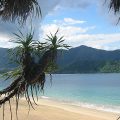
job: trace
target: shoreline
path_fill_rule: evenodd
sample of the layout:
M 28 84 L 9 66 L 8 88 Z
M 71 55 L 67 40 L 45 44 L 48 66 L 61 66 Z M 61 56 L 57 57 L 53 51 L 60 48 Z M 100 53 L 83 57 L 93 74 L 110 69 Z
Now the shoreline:
M 96 110 L 100 111 L 113 113 L 118 114 L 120 114 L 120 106 L 108 105 L 104 105 L 89 103 L 78 102 L 76 101 L 77 102 L 72 101 L 58 100 L 53 98 L 45 97 L 47 96 L 42 96 L 41 95 L 40 100 L 49 101 L 61 104 L 74 107 L 78 107 L 90 109 Z
M 116 120 L 119 116 L 119 114 L 109 112 L 101 111 L 93 109 L 87 108 L 76 106 L 66 104 L 61 102 L 45 99 L 39 99 L 39 101 L 37 103 L 40 105 L 36 106 L 34 104 L 35 110 L 32 109 L 32 107 L 28 116 L 28 105 L 26 101 L 22 99 L 23 100 L 20 100 L 19 108 L 18 112 L 18 116 L 19 120 Z M 5 106 L 5 120 L 10 120 L 10 115 L 9 106 L 7 103 Z M 11 101 L 12 105 L 13 115 L 13 120 L 16 120 L 15 113 L 15 101 Z M 2 120 L 2 109 L 0 109 L 0 119 Z
M 72 112 L 81 113 L 78 111 L 82 109 L 83 111 L 83 109 L 86 110 L 95 111 L 103 113 L 109 113 L 119 115 L 120 113 L 120 112 L 107 111 L 103 109 L 97 109 L 92 107 L 88 107 L 83 105 L 82 107 L 80 104 L 80 106 L 72 104 L 65 102 L 60 101 L 51 99 L 41 98 L 39 102 L 37 103 L 40 105 L 45 105 L 58 108 L 66 110 Z

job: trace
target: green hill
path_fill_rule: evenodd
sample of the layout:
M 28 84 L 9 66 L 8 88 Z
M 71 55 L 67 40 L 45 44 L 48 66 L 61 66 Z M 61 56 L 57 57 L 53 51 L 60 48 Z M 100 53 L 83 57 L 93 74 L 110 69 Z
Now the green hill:
M 97 49 L 85 46 L 81 45 L 83 46 L 81 46 L 74 48 L 71 49 L 67 51 L 68 50 L 63 50 L 62 56 L 60 52 L 59 51 L 58 58 L 57 62 L 59 66 L 59 71 L 58 69 L 57 73 L 90 73 L 107 72 L 120 72 L 120 50 L 109 51 Z M 8 49 L 6 48 L 0 48 L 0 70 L 9 69 L 11 69 L 15 67 L 17 65 L 11 64 L 9 64 Z
M 58 63 L 60 67 L 60 71 L 59 69 L 58 73 L 88 73 L 105 72 L 110 72 L 110 71 L 105 68 L 107 63 L 109 62 L 110 64 L 114 64 L 118 63 L 118 67 L 119 66 L 120 56 L 120 50 L 109 51 L 97 49 L 85 46 L 78 46 L 80 47 L 73 48 L 68 51 L 64 51 L 63 54 L 64 56 L 62 58 L 58 58 Z M 113 70 L 113 67 L 114 66 L 110 66 L 111 67 L 111 72 L 113 72 L 118 71 L 118 68 L 116 67 L 117 70 Z

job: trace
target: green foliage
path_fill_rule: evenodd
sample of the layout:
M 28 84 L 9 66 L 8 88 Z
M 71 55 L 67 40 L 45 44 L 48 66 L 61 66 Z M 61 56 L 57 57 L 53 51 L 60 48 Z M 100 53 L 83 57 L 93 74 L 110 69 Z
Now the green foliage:
M 71 47 L 69 46 L 68 45 L 63 43 L 65 40 L 64 41 L 64 36 L 63 36 L 59 38 L 58 37 L 57 35 L 59 31 L 59 28 L 54 35 L 50 33 L 50 37 L 49 35 L 47 35 L 47 39 L 45 39 L 49 42 L 47 43 L 50 43 L 48 47 L 48 48 L 56 50 L 54 49 L 63 49 L 61 48 L 65 49 L 69 49 Z
M 15 68 L 15 69 L 5 72 L 3 72 L 1 77 L 5 78 L 7 80 L 8 79 L 15 78 L 21 75 L 22 75 L 22 71 L 21 68 Z
M 18 44 L 18 46 L 14 48 L 10 49 L 9 48 L 9 52 L 11 63 L 13 63 L 17 64 L 18 67 L 11 71 L 4 74 L 3 76 L 7 76 L 7 78 L 10 78 L 15 77 L 21 73 L 22 73 L 23 59 L 25 56 L 26 54 L 27 56 L 27 63 L 32 62 L 32 61 L 35 62 L 35 59 L 39 59 L 42 58 L 46 51 L 51 50 L 55 53 L 51 53 L 56 55 L 57 49 L 62 48 L 68 49 L 71 46 L 67 46 L 69 45 L 63 43 L 64 41 L 63 36 L 59 38 L 58 39 L 57 34 L 59 30 L 57 30 L 55 34 L 51 34 L 51 36 L 49 36 L 47 35 L 46 43 L 45 41 L 44 43 L 37 40 L 33 40 L 34 32 L 33 33 L 31 29 L 31 32 L 30 32 L 25 35 L 19 30 L 19 33 L 14 33 L 15 36 L 13 40 L 10 41 L 13 42 L 17 44 Z M 53 61 L 49 61 L 45 70 L 45 72 L 50 73 L 51 73 L 57 70 L 58 67 L 57 66 L 55 62 Z M 31 70 L 31 74 L 35 72 L 34 71 L 32 72 Z
M 52 62 L 50 64 L 49 62 L 47 69 L 45 70 L 47 74 L 48 73 L 49 74 L 50 72 L 50 74 L 55 72 L 59 69 L 57 64 L 56 64 Z
M 15 36 L 13 40 L 11 40 L 11 42 L 16 43 L 18 46 L 9 50 L 10 59 L 13 63 L 17 63 L 18 65 L 22 63 L 22 61 L 21 61 L 25 53 L 30 52 L 28 53 L 33 54 L 34 50 L 34 48 L 33 44 L 35 40 L 33 40 L 34 32 L 30 32 L 25 35 L 19 30 L 19 33 L 18 34 L 14 33 Z
M 38 97 L 37 93 L 44 90 L 45 76 L 46 72 L 50 74 L 51 76 L 51 72 L 55 70 L 56 68 L 56 63 L 57 49 L 60 48 L 68 48 L 68 46 L 67 45 L 62 43 L 63 42 L 62 38 L 58 39 L 57 35 L 58 31 L 53 36 L 51 33 L 51 37 L 48 38 L 49 42 L 43 43 L 38 42 L 40 41 L 35 41 L 33 38 L 34 33 L 32 32 L 31 32 L 24 36 L 24 34 L 20 31 L 19 30 L 19 34 L 14 34 L 16 39 L 11 41 L 18 44 L 18 45 L 12 53 L 13 61 L 16 63 L 18 63 L 18 67 L 14 69 L 11 71 L 4 73 L 2 77 L 5 77 L 5 79 L 9 79 L 9 77 L 12 81 L 12 82 L 9 86 L 2 90 L 0 90 L 0 96 L 2 96 L 3 94 L 4 97 L 0 99 L 0 106 L 4 105 L 8 100 L 11 107 L 10 101 L 14 96 L 16 99 L 16 115 L 17 117 L 18 103 L 20 98 L 24 96 L 25 98 L 28 103 L 30 109 L 30 105 L 34 110 L 34 108 L 31 101 L 30 95 L 30 93 L 34 103 L 36 104 L 34 97 L 34 91 L 36 92 L 36 96 L 38 99 Z M 35 59 L 36 56 L 34 55 L 38 55 L 39 60 L 37 62 Z M 12 118 L 12 111 L 10 108 L 11 116 L 11 120 Z M 39 57 L 38 53 L 42 54 Z M 3 118 L 4 120 L 4 116 L 3 114 Z M 3 111 L 4 113 L 4 108 Z
M 60 69 L 58 72 L 63 73 L 95 73 L 100 72 L 99 69 L 104 65 L 104 61 L 98 61 L 84 60 L 85 61 L 80 61 L 72 62 L 74 63 L 67 65 L 69 66 L 65 66 L 65 67 Z
M 120 51 L 118 50 L 113 51 L 109 51 L 99 50 L 87 47 L 83 46 L 85 47 L 80 46 L 80 47 L 69 49 L 71 50 L 62 50 L 63 52 L 63 56 L 61 58 L 61 50 L 59 50 L 58 51 L 58 56 L 57 54 L 58 59 L 57 60 L 57 64 L 59 69 L 56 69 L 55 72 L 57 71 L 59 73 L 87 73 L 94 72 L 94 73 L 101 72 L 105 72 L 102 70 L 105 65 L 106 67 L 107 62 L 110 62 L 110 65 L 113 60 L 113 64 L 116 60 L 116 63 L 119 63 L 120 57 Z M 8 70 L 16 67 L 13 63 L 9 69 L 9 66 L 5 66 L 5 64 L 8 60 L 7 49 L 2 49 L 4 48 L 0 49 L 0 66 L 4 65 L 1 70 L 8 69 Z M 46 47 L 47 44 L 43 44 L 42 42 L 41 46 L 39 43 L 40 52 L 36 51 L 35 55 L 37 53 L 39 54 L 37 55 L 36 55 L 34 59 L 37 61 L 38 61 L 40 57 L 41 59 L 43 55 L 47 48 Z M 117 67 L 120 65 L 116 64 L 116 68 L 117 68 L 116 72 L 118 72 L 119 71 Z M 115 67 L 113 66 L 112 66 L 110 67 Z M 2 57 L 5 56 L 7 57 Z M 11 57 L 13 57 L 12 55 Z M 51 70 L 53 70 L 52 68 Z M 48 71 L 47 73 L 49 73 Z
M 106 62 L 106 63 L 101 69 L 100 67 L 100 72 L 107 73 L 120 73 L 120 61 L 110 61 Z
M 86 61 L 77 61 L 69 65 L 62 68 L 57 71 L 59 73 L 120 73 L 120 61 L 88 61 L 84 60 Z

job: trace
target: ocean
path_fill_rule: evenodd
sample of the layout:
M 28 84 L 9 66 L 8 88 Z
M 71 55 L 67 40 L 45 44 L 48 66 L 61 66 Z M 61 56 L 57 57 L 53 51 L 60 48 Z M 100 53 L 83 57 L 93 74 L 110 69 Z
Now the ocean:
M 49 75 L 46 75 L 46 81 L 45 85 L 44 94 L 41 93 L 40 96 L 41 97 L 44 99 L 49 99 L 54 100 L 65 103 L 66 104 L 77 106 L 85 107 L 94 109 L 112 112 L 116 113 L 120 113 L 120 74 L 116 73 L 112 73 L 114 74 L 53 74 L 52 77 L 52 84 Z M 7 81 L 3 83 L 2 84 L 2 79 L 0 83 L 0 88 L 7 86 Z
M 120 74 L 114 73 L 112 74 L 56 74 L 52 75 L 52 84 L 51 84 L 49 75 L 48 77 L 47 75 L 46 82 L 43 99 L 44 98 L 47 99 L 52 99 L 57 100 L 63 102 L 67 104 L 71 104 L 72 105 L 85 107 L 94 109 L 107 111 L 111 112 L 120 113 Z

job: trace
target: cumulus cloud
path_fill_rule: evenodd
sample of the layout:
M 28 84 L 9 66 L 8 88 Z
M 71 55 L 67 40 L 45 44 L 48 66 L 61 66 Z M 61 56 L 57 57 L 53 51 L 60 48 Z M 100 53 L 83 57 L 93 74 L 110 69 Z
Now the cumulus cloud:
M 16 21 L 15 23 L 9 22 L 5 22 L 0 20 L 0 47 L 12 47 L 13 45 L 13 44 L 8 42 L 9 40 L 13 38 L 13 33 L 15 33 L 19 29 L 25 33 L 29 31 L 30 31 L 31 27 L 30 29 L 31 25 L 31 18 L 28 18 L 27 23 L 22 26 L 20 26 Z M 58 1 L 57 0 L 53 0 L 51 3 L 51 0 L 47 0 L 43 1 L 44 0 L 38 0 L 39 3 L 42 11 L 42 19 L 40 18 L 34 18 L 32 21 L 32 26 L 34 30 L 35 28 L 35 38 L 38 38 L 39 33 L 38 28 L 39 26 L 40 28 L 40 23 L 43 18 L 50 12 L 53 10 L 58 3 Z
M 104 43 L 104 44 L 108 44 L 102 41 L 100 36 L 101 36 L 105 37 L 104 40 L 105 41 L 109 41 L 109 44 L 111 39 L 110 37 L 106 38 L 104 34 L 93 35 L 87 34 L 87 32 L 92 30 L 95 29 L 95 26 L 91 26 L 85 27 L 84 28 L 79 26 L 79 27 L 74 26 L 74 25 L 79 24 L 83 24 L 87 21 L 81 20 L 75 20 L 71 18 L 64 18 L 64 20 L 60 21 L 57 20 L 50 24 L 44 25 L 43 24 L 41 28 L 40 21 L 41 23 L 41 18 L 39 19 L 35 18 L 37 19 L 33 19 L 33 28 L 36 28 L 36 32 L 35 30 L 36 35 L 34 36 L 39 37 L 40 33 L 42 34 L 42 32 L 44 37 L 46 33 L 47 35 L 50 31 L 55 32 L 59 26 L 60 30 L 60 34 L 62 35 L 65 35 L 65 37 L 68 43 L 73 46 L 84 44 L 87 45 L 101 48 L 103 45 L 100 41 Z M 44 17 L 49 14 L 51 13 L 58 8 L 69 8 L 85 9 L 91 5 L 96 5 L 96 4 L 100 6 L 101 10 L 103 9 L 102 5 L 103 7 L 104 0 L 98 0 L 96 3 L 96 0 L 57 0 L 52 0 L 52 3 L 51 0 L 39 0 L 39 3 L 41 7 L 42 13 L 42 18 L 44 21 Z M 12 36 L 13 38 L 12 33 L 17 31 L 17 28 L 21 27 L 18 24 L 14 23 L 4 22 L 0 21 L 0 47 L 11 47 L 14 45 L 8 42 L 11 38 Z M 29 18 L 26 24 L 22 29 L 24 32 L 29 31 L 30 27 L 30 20 Z M 114 36 L 116 36 L 120 37 L 116 34 L 114 34 L 112 39 L 116 41 L 117 38 Z M 111 36 L 109 33 L 107 36 Z M 107 9 L 108 5 L 106 8 L 106 12 L 107 10 Z M 113 19 L 115 17 L 110 17 Z M 102 13 L 105 13 L 103 10 Z M 112 16 L 112 14 L 110 15 Z M 96 40 L 96 44 L 95 42 Z M 107 14 L 106 15 L 107 17 Z
M 109 9 L 110 1 L 111 0 L 73 0 L 75 1 L 71 0 L 59 0 L 59 1 L 56 5 L 54 9 L 56 8 L 56 10 L 60 8 L 67 8 L 65 7 L 76 9 L 85 9 L 90 6 L 97 6 L 97 7 L 98 14 L 102 15 L 100 16 L 106 19 L 106 21 L 110 23 L 111 24 L 116 25 L 118 21 L 118 19 L 120 16 L 119 14 L 114 14 L 114 11 Z
M 69 41 L 69 44 L 71 44 L 75 46 L 84 45 L 90 46 L 96 48 L 110 50 L 114 49 L 118 49 L 120 47 L 119 44 L 115 44 L 118 42 L 120 42 L 120 33 L 116 33 L 112 34 L 86 34 L 71 36 L 69 40 L 68 39 L 67 42 Z M 115 47 L 112 46 L 113 43 Z M 73 40 L 74 38 L 74 42 Z
M 63 20 L 59 20 L 57 21 L 56 19 L 53 23 L 49 24 L 42 25 L 40 29 L 41 29 L 43 34 L 41 35 L 44 37 L 47 35 L 45 34 L 50 34 L 51 31 L 52 34 L 55 33 L 58 28 L 60 29 L 60 33 L 58 34 L 62 35 L 64 32 L 64 35 L 68 40 L 70 36 L 71 38 L 71 35 L 74 36 L 72 35 L 83 34 L 89 31 L 90 30 L 95 29 L 95 26 L 84 27 L 76 26 L 74 25 L 84 23 L 85 21 L 76 20 L 71 18 L 65 18 Z
M 64 20 L 61 22 L 63 23 L 61 27 L 61 24 L 55 24 L 54 22 L 50 24 L 46 24 L 41 27 L 42 31 L 42 36 L 44 39 L 47 33 L 48 35 L 51 31 L 51 33 L 55 33 L 58 28 L 60 29 L 58 37 L 59 36 L 63 36 L 63 34 L 66 41 L 66 43 L 72 46 L 72 47 L 76 47 L 81 45 L 85 45 L 96 48 L 109 50 L 116 49 L 120 47 L 119 44 L 117 44 L 115 43 L 120 42 L 120 33 L 108 34 L 88 34 L 89 31 L 91 31 L 97 27 L 93 26 L 85 27 L 70 25 L 72 24 L 64 25 L 65 19 L 64 17 Z M 56 21 L 55 21 L 56 23 L 58 22 Z M 76 21 L 78 20 L 73 20 Z M 113 45 L 114 43 L 114 46 L 111 45 Z
M 38 0 L 39 3 L 41 8 L 42 14 L 42 18 L 44 21 L 44 17 L 51 12 L 58 6 L 67 7 L 65 6 L 71 7 L 71 5 L 75 6 L 82 7 L 88 6 L 89 2 L 90 4 L 89 0 L 74 0 L 76 1 L 70 0 L 58 0 L 60 1 L 56 0 L 52 0 L 52 3 L 51 0 Z M 16 27 L 17 28 L 21 27 L 16 23 L 13 23 L 0 21 L 0 33 L 4 33 L 10 35 L 11 33 L 16 31 Z M 37 26 L 37 29 L 39 25 L 40 27 L 41 18 L 38 19 L 38 18 L 34 19 L 33 18 L 33 22 L 34 26 Z M 24 29 L 29 26 L 30 26 L 30 21 L 31 23 L 30 17 L 27 22 L 27 25 L 25 25 Z M 73 21 L 71 20 L 71 22 L 75 22 Z M 37 19 L 39 20 L 36 20 Z
M 86 21 L 80 20 L 76 20 L 72 18 L 64 18 L 64 20 L 54 20 L 55 25 L 56 24 L 63 25 L 70 25 L 81 24 L 86 23 Z
M 28 21 L 24 26 L 21 26 L 17 23 L 13 23 L 0 21 L 0 47 L 5 47 L 5 48 L 9 47 L 13 47 L 15 45 L 10 42 L 8 42 L 12 39 L 14 39 L 14 37 L 13 33 L 17 33 L 18 31 L 19 30 L 20 30 L 24 33 L 30 32 L 31 26 L 34 28 L 32 29 L 37 28 L 39 27 L 37 26 L 41 26 L 38 24 L 40 24 L 39 20 L 35 20 L 33 24 L 31 25 L 31 22 Z M 35 29 L 35 38 L 38 38 L 39 33 L 38 29 Z

